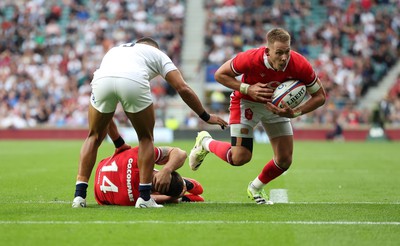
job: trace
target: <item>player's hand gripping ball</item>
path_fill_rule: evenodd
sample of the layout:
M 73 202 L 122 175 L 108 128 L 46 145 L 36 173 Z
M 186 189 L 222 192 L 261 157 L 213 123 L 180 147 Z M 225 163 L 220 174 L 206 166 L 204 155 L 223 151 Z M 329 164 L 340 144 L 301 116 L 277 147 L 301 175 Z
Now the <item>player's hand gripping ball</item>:
M 298 106 L 303 100 L 306 94 L 306 88 L 305 84 L 298 80 L 288 80 L 290 81 L 286 81 L 281 84 L 276 88 L 272 97 L 272 104 L 280 108 L 283 108 L 282 102 L 286 102 L 287 103 L 289 107 L 294 108 Z

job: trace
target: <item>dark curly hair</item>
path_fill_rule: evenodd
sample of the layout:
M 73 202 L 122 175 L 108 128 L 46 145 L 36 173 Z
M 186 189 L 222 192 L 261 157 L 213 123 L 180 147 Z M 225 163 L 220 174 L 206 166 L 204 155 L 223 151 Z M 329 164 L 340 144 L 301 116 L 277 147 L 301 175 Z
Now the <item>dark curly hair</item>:
M 171 181 L 170 186 L 168 190 L 164 195 L 172 196 L 173 197 L 177 197 L 182 193 L 184 186 L 183 178 L 182 178 L 180 174 L 175 171 L 174 170 L 171 174 Z

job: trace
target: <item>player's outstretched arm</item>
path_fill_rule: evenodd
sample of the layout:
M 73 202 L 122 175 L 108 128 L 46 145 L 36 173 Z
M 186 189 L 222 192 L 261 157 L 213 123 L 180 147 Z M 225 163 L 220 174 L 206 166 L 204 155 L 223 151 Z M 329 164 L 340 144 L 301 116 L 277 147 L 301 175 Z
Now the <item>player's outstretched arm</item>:
M 120 135 L 120 134 L 117 127 L 115 122 L 113 121 L 115 120 L 111 120 L 108 126 L 108 134 L 112 140 L 116 140 Z
M 173 70 L 168 73 L 165 78 L 170 85 L 176 90 L 184 102 L 197 114 L 198 114 L 201 119 L 210 124 L 217 124 L 224 128 L 229 124 L 220 117 L 216 115 L 212 114 L 208 114 L 204 108 L 200 100 L 196 94 L 188 85 L 184 80 L 179 70 Z

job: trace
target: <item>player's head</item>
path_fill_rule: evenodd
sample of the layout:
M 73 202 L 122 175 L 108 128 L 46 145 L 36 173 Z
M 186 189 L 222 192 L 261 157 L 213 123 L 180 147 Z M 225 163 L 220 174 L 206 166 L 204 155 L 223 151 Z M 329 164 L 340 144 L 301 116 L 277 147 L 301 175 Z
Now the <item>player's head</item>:
M 166 195 L 174 197 L 178 197 L 182 192 L 184 188 L 184 184 L 185 186 L 183 179 L 180 174 L 175 171 L 174 170 L 171 174 L 171 181 L 169 189 L 164 195 Z
M 149 37 L 144 37 L 139 39 L 135 42 L 137 43 L 141 43 L 145 44 L 150 45 L 158 49 L 159 49 L 159 46 L 157 42 L 153 39 Z
M 290 56 L 290 50 L 291 38 L 289 33 L 285 30 L 281 28 L 274 28 L 269 31 L 266 35 L 266 50 L 265 52 L 268 57 L 268 61 L 273 68 L 278 71 L 283 71 L 286 66 Z

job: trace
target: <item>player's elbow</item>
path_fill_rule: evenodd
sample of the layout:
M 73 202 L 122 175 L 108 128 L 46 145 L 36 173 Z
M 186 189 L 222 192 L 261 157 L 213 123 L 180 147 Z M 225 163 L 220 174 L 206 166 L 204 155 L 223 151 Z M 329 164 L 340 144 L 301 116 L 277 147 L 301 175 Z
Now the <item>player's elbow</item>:
M 220 81 L 221 80 L 221 76 L 222 76 L 220 72 L 218 71 L 216 71 L 214 75 L 214 79 L 217 81 Z
M 228 76 L 229 78 L 230 76 L 223 72 L 219 70 L 217 70 L 214 75 L 215 80 L 218 82 L 223 84 L 224 81 L 227 80 Z
M 326 95 L 324 91 L 319 91 L 313 95 L 312 96 L 316 106 L 318 107 L 316 108 L 323 106 L 325 104 L 326 100 Z
M 192 93 L 192 91 L 190 87 L 189 87 L 186 83 L 176 88 L 177 93 L 182 97 L 186 96 L 187 95 L 191 95 Z
M 326 102 L 326 97 L 325 93 L 324 93 L 320 95 L 319 98 L 319 107 L 323 106 Z
M 186 151 L 183 150 L 179 148 L 176 147 L 172 150 L 174 150 L 178 158 L 184 162 L 187 158 L 187 154 Z
M 187 158 L 187 152 L 183 150 L 179 149 L 180 151 L 180 155 L 183 160 L 186 160 Z

